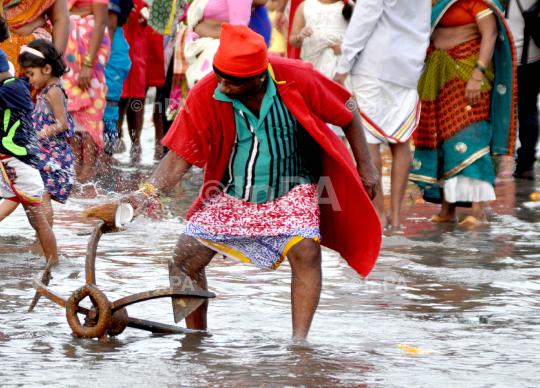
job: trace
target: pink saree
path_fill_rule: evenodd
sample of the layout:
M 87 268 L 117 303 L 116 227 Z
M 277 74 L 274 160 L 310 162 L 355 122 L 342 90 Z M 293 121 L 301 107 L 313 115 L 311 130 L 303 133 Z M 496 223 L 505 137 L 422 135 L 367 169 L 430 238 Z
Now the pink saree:
M 106 105 L 106 99 L 107 89 L 104 72 L 105 64 L 107 63 L 110 52 L 110 41 L 108 31 L 106 30 L 92 69 L 92 77 L 89 88 L 85 90 L 78 87 L 77 83 L 79 73 L 83 65 L 83 61 L 89 45 L 94 23 L 94 15 L 83 17 L 73 14 L 70 18 L 70 31 L 68 44 L 65 55 L 66 63 L 71 69 L 63 78 L 66 83 L 66 89 L 69 99 L 68 110 L 77 123 L 77 130 L 82 130 L 88 132 L 95 142 L 99 152 L 103 150 L 103 115 Z

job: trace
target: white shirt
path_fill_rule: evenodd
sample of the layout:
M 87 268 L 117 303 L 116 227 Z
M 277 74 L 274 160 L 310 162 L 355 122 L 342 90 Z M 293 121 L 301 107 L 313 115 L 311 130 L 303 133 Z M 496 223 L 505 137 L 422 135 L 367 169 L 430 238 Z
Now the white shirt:
M 362 74 L 398 84 L 405 87 L 416 88 L 424 67 L 424 62 L 429 41 L 431 22 L 431 0 L 357 0 L 356 5 L 348 29 L 341 47 L 342 55 L 337 69 L 338 73 Z
M 516 50 L 518 65 L 521 65 L 521 61 L 524 42 L 524 20 L 516 0 L 510 0 L 507 10 L 506 18 L 514 39 Z M 531 63 L 540 60 L 540 48 L 537 47 L 531 37 L 529 44 L 528 59 L 527 63 Z M 521 5 L 525 11 L 529 9 L 537 0 L 520 0 Z

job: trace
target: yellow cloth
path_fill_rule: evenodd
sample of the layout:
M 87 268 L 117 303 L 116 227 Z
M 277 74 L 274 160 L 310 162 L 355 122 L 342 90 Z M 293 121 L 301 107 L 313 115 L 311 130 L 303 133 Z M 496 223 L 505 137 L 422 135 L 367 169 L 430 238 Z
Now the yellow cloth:
M 284 35 L 279 32 L 276 28 L 274 23 L 276 15 L 276 11 L 271 11 L 273 12 L 269 12 L 269 17 L 271 22 L 272 28 L 272 33 L 271 37 L 270 46 L 268 50 L 269 53 L 285 54 L 286 50 L 286 41 Z
M 174 1 L 172 5 L 172 7 L 171 12 L 169 17 L 169 21 L 164 32 L 164 35 L 170 35 L 171 31 L 171 29 L 174 18 L 176 7 L 176 1 Z

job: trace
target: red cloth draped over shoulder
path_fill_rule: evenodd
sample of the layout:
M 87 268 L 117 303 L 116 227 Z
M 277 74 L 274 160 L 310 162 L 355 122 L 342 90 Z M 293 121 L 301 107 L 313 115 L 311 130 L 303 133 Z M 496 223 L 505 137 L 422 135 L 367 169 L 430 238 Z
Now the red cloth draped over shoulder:
M 485 4 L 483 0 L 460 0 L 452 5 L 445 13 L 439 22 L 438 26 L 447 27 L 455 27 L 475 23 L 475 16 L 481 12 L 489 9 L 489 7 Z
M 349 124 L 353 116 L 344 103 L 352 96 L 348 91 L 313 69 L 311 64 L 272 56 L 269 61 L 275 77 L 278 93 L 291 113 L 320 145 L 323 179 L 318 186 L 325 186 L 321 196 L 321 232 L 323 245 L 340 253 L 350 266 L 363 276 L 367 276 L 373 268 L 380 250 L 382 235 L 380 222 L 362 183 L 348 150 L 337 136 L 327 127 L 326 122 L 341 126 Z M 210 73 L 195 85 L 191 90 L 183 107 L 162 143 L 188 162 L 205 169 L 204 183 L 199 197 L 189 210 L 187 216 L 188 220 L 209 196 L 217 190 L 229 161 L 236 135 L 236 128 L 232 104 L 218 101 L 213 97 L 217 84 L 214 73 Z M 323 200 L 334 197 L 334 201 Z

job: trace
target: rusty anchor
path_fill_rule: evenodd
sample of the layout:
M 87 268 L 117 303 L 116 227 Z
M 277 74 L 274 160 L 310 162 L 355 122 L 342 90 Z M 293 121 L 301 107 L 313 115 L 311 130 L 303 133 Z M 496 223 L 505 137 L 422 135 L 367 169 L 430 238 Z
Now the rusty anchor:
M 69 298 L 63 298 L 47 287 L 51 278 L 50 263 L 47 263 L 45 271 L 41 278 L 34 279 L 33 286 L 36 290 L 36 294 L 28 312 L 33 310 L 42 295 L 66 309 L 66 316 L 68 323 L 74 334 L 81 337 L 90 338 L 98 338 L 102 341 L 107 341 L 107 337 L 121 334 L 128 327 L 149 331 L 153 333 L 168 334 L 186 333 L 191 331 L 177 326 L 129 317 L 126 307 L 133 304 L 158 298 L 171 297 L 173 304 L 174 319 L 176 324 L 190 314 L 209 298 L 214 298 L 215 294 L 203 289 L 190 278 L 169 262 L 169 272 L 170 288 L 142 292 L 110 302 L 104 293 L 96 285 L 95 265 L 98 243 L 103 234 L 116 232 L 120 230 L 107 225 L 101 221 L 93 230 L 87 247 L 85 268 L 86 278 L 86 284 L 73 292 Z M 88 296 L 93 305 L 90 309 L 80 306 L 80 302 Z M 85 323 L 81 324 L 78 314 L 86 315 Z M 80 235 L 89 234 L 84 232 Z

